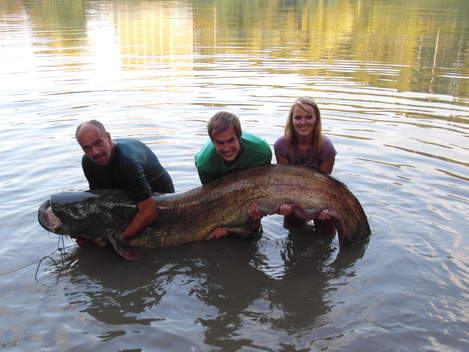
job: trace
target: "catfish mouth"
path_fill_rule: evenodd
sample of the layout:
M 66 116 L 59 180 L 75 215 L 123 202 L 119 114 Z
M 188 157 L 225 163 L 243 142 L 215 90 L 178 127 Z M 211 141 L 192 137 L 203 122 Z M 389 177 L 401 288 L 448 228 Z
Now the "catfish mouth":
M 38 212 L 38 220 L 41 226 L 48 231 L 53 232 L 59 234 L 62 227 L 62 223 L 60 219 L 55 215 L 51 207 L 51 201 L 47 200 L 40 205 Z

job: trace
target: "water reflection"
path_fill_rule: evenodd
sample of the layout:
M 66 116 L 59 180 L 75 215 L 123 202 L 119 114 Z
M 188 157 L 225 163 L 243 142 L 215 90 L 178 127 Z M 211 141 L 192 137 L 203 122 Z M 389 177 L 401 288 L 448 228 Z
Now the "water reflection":
M 139 316 L 144 310 L 148 310 L 157 305 L 164 293 L 159 286 L 165 277 L 165 271 L 158 273 L 165 264 L 148 265 L 146 261 L 127 263 L 121 261 L 110 248 L 99 248 L 90 246 L 78 249 L 69 255 L 62 266 L 66 268 L 71 265 L 70 270 L 65 271 L 65 275 L 73 285 L 65 289 L 65 294 L 71 305 L 77 305 L 84 306 L 82 310 L 101 322 L 112 325 L 133 324 L 148 325 L 157 318 L 143 318 Z
M 277 324 L 288 331 L 306 330 L 322 326 L 321 317 L 331 310 L 327 296 L 333 289 L 333 282 L 353 273 L 353 266 L 357 260 L 363 257 L 366 247 L 365 243 L 358 244 L 345 251 L 337 252 L 337 248 L 331 243 L 335 236 L 319 233 L 303 228 L 297 228 L 290 231 L 289 236 L 281 253 L 285 268 L 285 273 L 279 285 L 272 292 L 270 299 L 286 315 L 288 319 L 278 319 Z
M 189 70 L 194 49 L 192 9 L 189 2 L 143 2 L 139 4 L 121 3 L 116 8 L 116 20 L 115 24 L 117 28 L 123 68 L 140 70 L 157 63 L 173 64 L 181 69 Z
M 31 25 L 30 29 L 33 34 L 33 38 L 32 44 L 33 50 L 39 54 L 57 54 L 70 56 L 81 55 L 86 47 L 86 38 L 87 24 L 86 11 L 87 1 L 83 0 L 79 1 L 69 0 L 64 1 L 52 0 L 44 1 L 24 0 L 23 5 L 27 16 Z
M 387 345 L 410 350 L 463 350 L 466 345 L 464 265 L 467 260 L 467 122 L 469 118 L 468 1 L 378 0 L 166 1 L 118 0 L 50 1 L 0 0 L 0 73 L 4 89 L 0 106 L 2 210 L 5 235 L 1 251 L 9 267 L 21 267 L 33 257 L 50 253 L 56 241 L 39 229 L 35 216 L 38 204 L 49 194 L 66 189 L 86 188 L 79 162 L 81 154 L 72 135 L 79 121 L 98 117 L 111 126 L 116 137 L 137 136 L 149 145 L 167 165 L 179 190 L 186 190 L 199 184 L 192 156 L 206 140 L 206 120 L 216 110 L 227 109 L 240 114 L 244 127 L 272 142 L 281 134 L 290 102 L 302 94 L 314 95 L 324 114 L 324 128 L 340 152 L 334 173 L 356 193 L 368 213 L 374 232 L 364 258 L 360 260 L 364 247 L 337 257 L 332 244 L 290 234 L 288 240 L 282 226 L 265 220 L 269 228 L 260 242 L 238 244 L 225 241 L 195 244 L 155 252 L 140 263 L 122 264 L 115 254 L 102 249 L 72 252 L 70 262 L 78 260 L 51 290 L 34 290 L 37 284 L 25 270 L 2 277 L 1 342 L 7 347 L 29 350 L 78 350 L 85 345 L 94 350 L 132 349 L 173 351 L 204 350 L 207 344 L 219 349 L 322 350 L 330 349 L 367 350 L 364 346 Z
M 117 59 L 121 62 L 114 71 L 154 69 L 156 64 L 172 64 L 174 70 L 210 70 L 210 64 L 231 64 L 230 55 L 240 55 L 239 59 L 250 65 L 261 67 L 269 73 L 289 72 L 310 77 L 324 76 L 348 79 L 375 87 L 388 88 L 403 92 L 412 91 L 443 94 L 464 98 L 469 96 L 468 80 L 469 64 L 467 47 L 469 26 L 464 14 L 469 13 L 469 2 L 462 0 L 452 0 L 451 6 L 439 1 L 423 2 L 419 0 L 384 2 L 347 0 L 331 2 L 327 1 L 261 1 L 238 2 L 229 0 L 152 2 L 143 0 L 102 2 L 89 1 L 23 0 L 0 7 L 0 16 L 27 15 L 33 38 L 32 47 L 35 52 L 65 55 L 72 57 L 79 55 L 102 55 L 111 61 Z M 427 15 L 424 24 L 420 19 L 423 13 Z M 113 50 L 103 51 L 103 45 Z M 276 65 L 269 64 L 274 58 Z M 74 64 L 66 61 L 62 65 Z
M 320 318 L 329 312 L 328 294 L 333 290 L 333 283 L 341 280 L 346 282 L 346 275 L 353 275 L 353 264 L 364 255 L 365 245 L 355 246 L 349 251 L 337 255 L 335 246 L 331 244 L 333 237 L 295 228 L 288 236 L 280 250 L 284 271 L 281 278 L 265 274 L 270 270 L 268 262 L 259 247 L 262 242 L 235 238 L 190 244 L 185 246 L 148 251 L 140 262 L 122 262 L 111 250 L 92 247 L 79 248 L 70 254 L 63 264 L 64 268 L 71 267 L 62 275 L 62 280 L 70 280 L 71 285 L 66 285 L 65 294 L 71 306 L 78 305 L 80 312 L 86 312 L 97 320 L 116 328 L 110 328 L 100 337 L 105 341 L 126 333 L 124 327 L 131 323 L 134 331 L 138 331 L 137 326 L 158 326 L 159 322 L 167 322 L 164 328 L 171 329 L 171 325 L 188 319 L 174 314 L 180 309 L 173 304 L 181 304 L 187 312 L 187 302 L 193 305 L 190 309 L 200 312 L 193 322 L 203 327 L 205 344 L 233 350 L 248 346 L 255 347 L 259 338 L 258 334 L 271 330 L 286 336 L 319 327 L 323 324 Z M 169 310 L 163 300 L 167 294 L 173 296 Z M 173 297 L 178 294 L 187 297 L 177 303 Z M 208 310 L 216 310 L 216 314 L 202 314 Z

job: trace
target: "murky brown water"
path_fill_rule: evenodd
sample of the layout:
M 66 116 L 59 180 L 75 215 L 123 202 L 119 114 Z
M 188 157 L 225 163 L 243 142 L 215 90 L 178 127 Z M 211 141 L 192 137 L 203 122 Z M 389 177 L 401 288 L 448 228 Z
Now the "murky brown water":
M 0 274 L 0 348 L 9 351 L 416 351 L 461 351 L 469 349 L 468 308 L 469 120 L 469 2 L 464 0 L 330 1 L 233 1 L 152 1 L 0 0 L 0 186 L 2 236 Z M 94 117 L 102 120 L 114 137 L 136 137 L 149 144 L 172 175 L 178 192 L 200 185 L 192 158 L 206 140 L 206 121 L 219 109 L 238 113 L 245 129 L 266 139 L 271 144 L 281 135 L 290 102 L 301 95 L 315 96 L 324 116 L 323 126 L 339 151 L 333 175 L 347 184 L 363 203 L 373 231 L 369 244 L 338 254 L 336 239 L 314 238 L 304 233 L 288 233 L 278 216 L 263 219 L 264 235 L 259 241 L 219 240 L 152 251 L 139 262 L 125 262 L 108 249 L 74 247 L 73 241 L 65 240 L 66 250 L 42 261 L 35 279 L 38 262 L 57 248 L 57 238 L 41 229 L 36 219 L 37 206 L 53 192 L 87 187 L 80 165 L 81 152 L 73 137 L 77 123 Z

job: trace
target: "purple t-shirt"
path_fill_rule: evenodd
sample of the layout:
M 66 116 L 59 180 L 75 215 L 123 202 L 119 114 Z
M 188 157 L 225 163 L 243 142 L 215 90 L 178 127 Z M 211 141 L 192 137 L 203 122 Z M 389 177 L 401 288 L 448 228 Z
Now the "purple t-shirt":
M 318 169 L 319 171 L 320 164 L 334 157 L 337 153 L 331 141 L 328 137 L 323 135 L 323 144 L 321 148 L 318 153 L 305 153 L 304 155 L 300 155 L 292 161 L 288 156 L 287 150 L 288 148 L 288 142 L 285 136 L 278 138 L 274 145 L 275 154 L 280 156 L 286 158 L 290 164 L 301 165 L 313 169 Z

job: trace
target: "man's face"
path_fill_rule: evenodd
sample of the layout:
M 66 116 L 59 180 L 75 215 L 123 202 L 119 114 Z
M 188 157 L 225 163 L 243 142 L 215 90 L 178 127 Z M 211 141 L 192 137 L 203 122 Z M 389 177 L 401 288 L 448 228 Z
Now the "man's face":
M 95 126 L 91 124 L 87 124 L 81 128 L 76 139 L 89 159 L 93 161 L 96 165 L 103 166 L 108 164 L 111 158 L 113 147 L 113 142 L 108 132 L 104 133 Z
M 241 151 L 241 146 L 239 142 L 238 138 L 234 129 L 232 126 L 227 129 L 218 133 L 214 134 L 213 139 L 213 143 L 215 147 L 218 154 L 227 162 L 231 162 L 235 160 Z

